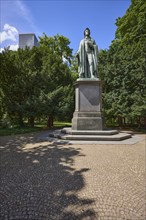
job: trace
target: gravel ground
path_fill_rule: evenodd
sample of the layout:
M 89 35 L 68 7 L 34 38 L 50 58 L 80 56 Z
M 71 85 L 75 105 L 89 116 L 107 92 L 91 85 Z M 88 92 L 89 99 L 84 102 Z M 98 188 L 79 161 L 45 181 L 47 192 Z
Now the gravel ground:
M 0 157 L 1 174 L 0 191 L 0 220 L 23 220 L 27 219 L 34 220 L 114 220 L 146 220 L 145 205 L 146 192 L 145 183 L 145 174 L 146 138 L 139 142 L 131 145 L 121 144 L 115 145 L 109 144 L 83 145 L 77 145 L 59 144 L 47 141 L 39 141 L 38 137 L 46 133 L 46 131 L 43 133 L 38 132 L 33 134 L 18 135 L 14 136 L 0 137 L 0 148 L 1 152 Z

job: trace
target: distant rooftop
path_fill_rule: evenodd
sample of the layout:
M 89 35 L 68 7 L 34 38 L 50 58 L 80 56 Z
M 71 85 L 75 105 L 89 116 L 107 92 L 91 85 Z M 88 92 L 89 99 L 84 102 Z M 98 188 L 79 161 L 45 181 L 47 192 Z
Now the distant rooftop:
M 30 49 L 34 46 L 39 46 L 38 40 L 35 34 L 33 33 L 22 33 L 24 34 L 19 34 L 19 48 L 24 49 L 27 47 L 31 48 Z

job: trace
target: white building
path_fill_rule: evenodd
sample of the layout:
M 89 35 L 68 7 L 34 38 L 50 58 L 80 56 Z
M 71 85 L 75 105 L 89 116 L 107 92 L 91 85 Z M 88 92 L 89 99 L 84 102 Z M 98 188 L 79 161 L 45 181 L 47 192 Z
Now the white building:
M 29 47 L 30 49 L 34 46 L 39 46 L 38 41 L 34 33 L 28 33 L 26 34 L 19 34 L 19 48 L 26 49 L 24 48 Z

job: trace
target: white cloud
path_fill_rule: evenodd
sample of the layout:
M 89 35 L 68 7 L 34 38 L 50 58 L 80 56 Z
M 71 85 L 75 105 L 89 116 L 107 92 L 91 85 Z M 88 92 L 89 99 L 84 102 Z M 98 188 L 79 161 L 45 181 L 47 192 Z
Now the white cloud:
M 19 45 L 18 44 L 13 44 L 6 47 L 6 48 L 10 49 L 8 50 L 17 51 L 19 47 Z M 4 48 L 0 48 L 0 52 L 1 54 L 3 50 L 4 52 Z
M 4 48 L 0 48 L 0 52 L 1 54 L 3 50 L 4 52 Z
M 16 42 L 17 40 L 18 35 L 18 31 L 15 27 L 8 25 L 10 24 L 5 24 L 2 32 L 0 32 L 0 43 L 5 42 L 3 41 L 10 40 Z
M 19 45 L 17 44 L 15 45 L 10 45 L 9 51 L 10 50 L 17 51 L 19 47 Z

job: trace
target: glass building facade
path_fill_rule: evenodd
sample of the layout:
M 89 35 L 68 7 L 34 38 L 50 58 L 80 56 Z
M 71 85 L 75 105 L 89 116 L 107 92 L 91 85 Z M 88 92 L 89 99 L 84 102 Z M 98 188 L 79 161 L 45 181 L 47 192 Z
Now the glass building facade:
M 19 48 L 24 49 L 27 47 L 31 48 L 30 49 L 34 46 L 39 46 L 38 40 L 37 39 L 34 33 L 30 33 L 26 34 L 19 34 Z

